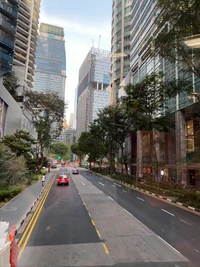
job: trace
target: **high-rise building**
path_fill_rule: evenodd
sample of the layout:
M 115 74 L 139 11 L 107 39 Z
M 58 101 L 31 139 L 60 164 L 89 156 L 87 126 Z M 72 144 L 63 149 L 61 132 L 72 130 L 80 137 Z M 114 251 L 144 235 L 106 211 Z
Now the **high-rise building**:
M 199 104 L 195 98 L 185 93 L 181 93 L 167 101 L 168 110 L 171 114 L 172 123 L 174 123 L 174 128 L 170 128 L 168 132 L 159 133 L 159 139 L 161 143 L 157 145 L 157 153 L 159 153 L 159 160 L 163 161 L 162 171 L 164 180 L 180 182 L 186 185 L 190 185 L 199 187 L 200 183 L 199 158 L 200 143 L 198 127 L 199 123 L 199 119 L 197 115 L 200 109 Z M 152 46 L 151 45 L 151 39 L 157 29 L 155 23 L 158 13 L 156 7 L 157 1 L 153 0 L 136 0 L 132 2 L 131 11 L 131 19 L 130 68 L 131 72 L 128 73 L 121 83 L 120 95 L 124 94 L 123 87 L 130 83 L 136 84 L 152 73 L 163 71 L 165 81 L 173 81 L 177 79 L 185 79 L 191 82 L 191 86 L 196 93 L 200 92 L 200 86 L 199 79 L 193 73 L 184 71 L 182 64 L 175 64 L 164 58 L 157 56 L 151 57 Z M 131 143 L 131 162 L 132 173 L 139 177 L 149 177 L 153 174 L 152 159 L 152 143 L 154 145 L 156 133 L 153 131 L 140 131 L 136 132 L 132 132 L 130 137 Z M 161 168 L 158 172 L 161 173 Z
M 74 115 L 74 113 L 70 113 L 69 121 L 68 124 L 70 129 L 73 129 Z
M 65 93 L 66 71 L 66 58 L 65 47 L 64 30 L 63 28 L 47 24 L 41 23 L 39 31 L 39 34 L 37 42 L 36 59 L 36 68 L 34 86 L 34 91 L 43 92 L 56 92 L 63 100 L 65 97 Z
M 106 90 L 109 84 L 110 80 L 109 74 L 110 68 L 110 60 L 109 56 L 110 52 L 106 50 L 99 49 L 92 47 L 86 57 L 79 70 L 79 80 L 77 98 L 77 128 L 76 126 L 77 140 L 81 133 L 89 130 L 89 126 L 97 116 L 98 111 L 102 109 L 109 104 L 110 97 L 110 93 Z
M 19 9 L 17 23 L 16 41 L 15 45 L 14 54 L 14 67 L 13 69 L 16 73 L 20 81 L 20 85 L 26 85 L 31 88 L 33 87 L 34 68 L 35 62 L 35 57 L 36 45 L 38 25 L 39 21 L 40 5 L 40 0 L 19 0 Z M 11 1 L 15 3 L 15 0 Z
M 130 42 L 131 20 L 131 8 L 133 0 L 112 0 L 112 28 L 111 51 L 111 59 L 112 57 L 111 66 L 111 84 L 112 88 L 111 92 L 112 94 L 111 98 L 114 103 L 118 97 L 118 92 L 120 85 L 124 78 L 130 70 Z
M 14 54 L 15 37 L 17 28 L 18 6 L 18 0 L 2 0 L 0 3 L 0 75 L 1 77 L 4 73 L 12 70 Z

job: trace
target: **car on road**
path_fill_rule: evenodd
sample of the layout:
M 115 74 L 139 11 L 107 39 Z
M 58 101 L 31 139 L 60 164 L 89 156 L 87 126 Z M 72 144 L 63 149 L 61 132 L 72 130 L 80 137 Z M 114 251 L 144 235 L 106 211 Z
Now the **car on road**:
M 79 174 L 79 171 L 75 166 L 72 170 L 72 174 Z
M 54 169 L 58 168 L 57 167 L 56 163 L 55 165 L 54 163 L 51 168 Z
M 59 175 L 57 178 L 57 186 L 60 185 L 67 185 L 68 187 L 69 183 L 69 177 L 67 175 L 61 174 L 63 175 Z
M 65 167 L 65 162 L 63 162 L 62 164 L 61 162 L 61 167 Z

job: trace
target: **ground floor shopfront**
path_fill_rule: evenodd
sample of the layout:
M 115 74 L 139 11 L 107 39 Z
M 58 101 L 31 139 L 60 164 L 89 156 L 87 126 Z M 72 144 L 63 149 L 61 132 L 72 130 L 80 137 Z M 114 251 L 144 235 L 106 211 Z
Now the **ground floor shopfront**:
M 172 114 L 172 124 L 166 132 L 141 131 L 130 133 L 130 147 L 129 152 L 131 155 L 130 164 L 129 168 L 131 173 L 141 179 L 155 178 L 166 181 L 177 183 L 181 183 L 187 186 L 200 187 L 200 103 L 196 103 L 186 108 L 178 111 Z

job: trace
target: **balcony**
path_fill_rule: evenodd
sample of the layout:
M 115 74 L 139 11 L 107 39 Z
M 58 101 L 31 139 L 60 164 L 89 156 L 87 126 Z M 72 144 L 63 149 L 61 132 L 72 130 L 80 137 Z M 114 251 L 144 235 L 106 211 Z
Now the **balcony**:
M 14 65 L 23 66 L 25 65 L 25 61 L 20 59 L 15 56 L 14 57 Z
M 18 11 L 13 8 L 7 4 L 6 3 L 2 3 L 1 1 L 0 6 L 0 10 L 4 11 L 5 12 L 9 15 L 10 15 L 14 18 L 16 19 L 17 17 Z
M 16 43 L 15 47 L 15 51 L 22 54 L 27 55 L 27 53 L 26 49 L 22 47 L 17 43 Z
M 18 38 L 22 39 L 20 41 L 22 40 L 23 41 L 27 44 L 28 42 L 28 38 L 21 33 L 19 32 L 17 32 L 17 38 Z
M 1 14 L 0 15 L 0 28 L 4 28 L 2 29 L 10 33 L 14 34 L 16 31 L 16 25 L 13 25 L 6 17 Z
M 14 49 L 14 39 L 12 40 L 5 36 L 1 35 L 0 36 L 0 44 L 1 42 L 4 46 L 8 46 L 12 49 Z
M 25 22 L 23 23 L 27 23 L 28 26 L 30 22 L 30 19 L 25 16 L 20 12 L 18 14 L 18 20 L 19 18 L 23 21 Z
M 23 20 L 18 17 L 18 25 L 22 26 L 22 27 L 28 31 L 29 29 L 29 25 L 24 22 Z
M 30 14 L 29 10 L 27 10 L 21 6 L 19 10 L 19 13 L 26 17 L 29 21 L 30 18 Z
M 24 50 L 28 49 L 27 48 L 27 43 L 29 42 L 26 42 L 26 43 L 22 41 L 18 38 L 17 37 L 15 43 L 22 47 L 23 47 Z

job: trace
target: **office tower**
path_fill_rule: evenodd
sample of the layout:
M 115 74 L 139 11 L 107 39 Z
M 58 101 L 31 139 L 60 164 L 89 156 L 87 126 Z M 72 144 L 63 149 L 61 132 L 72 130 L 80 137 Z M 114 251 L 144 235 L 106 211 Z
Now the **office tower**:
M 16 41 L 15 45 L 14 54 L 14 67 L 13 69 L 18 77 L 20 81 L 20 85 L 28 85 L 31 89 L 33 86 L 34 69 L 37 34 L 39 18 L 40 8 L 40 0 L 19 0 L 19 9 L 17 23 Z
M 13 1 L 11 0 L 2 0 L 0 3 L 0 77 L 6 72 L 10 71 L 12 70 L 14 54 L 15 36 L 17 28 L 17 22 L 16 24 L 18 13 L 18 0 Z
M 41 92 L 56 92 L 63 100 L 65 97 L 65 93 L 66 71 L 66 58 L 65 47 L 64 30 L 63 28 L 47 24 L 41 23 L 39 30 L 39 34 L 37 42 L 36 59 L 36 68 L 34 86 L 34 91 Z
M 106 89 L 110 82 L 109 74 L 110 68 L 110 61 L 109 54 L 110 52 L 105 50 L 99 49 L 92 47 L 86 57 L 79 70 L 79 80 L 77 98 L 77 128 L 76 126 L 77 134 L 77 140 L 81 133 L 89 130 L 89 126 L 97 116 L 98 111 L 109 105 L 109 99 L 110 93 Z
M 111 89 L 112 94 L 111 98 L 113 103 L 118 99 L 118 92 L 120 85 L 124 78 L 130 70 L 130 41 L 131 19 L 131 6 L 134 1 L 130 0 L 112 0 L 112 23 L 111 56 L 112 54 L 111 61 L 111 81 L 112 91 Z
M 164 181 L 174 181 L 186 185 L 199 186 L 200 173 L 199 172 L 199 156 L 198 152 L 200 148 L 198 127 L 199 121 L 197 114 L 199 114 L 199 104 L 193 96 L 182 92 L 175 97 L 168 100 L 166 104 L 171 115 L 172 125 L 174 122 L 174 128 L 170 127 L 168 132 L 159 132 L 159 139 L 164 141 L 164 146 L 158 145 L 159 160 L 163 161 L 162 171 Z M 175 64 L 164 58 L 157 56 L 151 58 L 151 39 L 154 34 L 156 29 L 155 20 L 158 14 L 156 7 L 157 1 L 151 0 L 144 1 L 136 0 L 132 2 L 131 39 L 130 65 L 131 75 L 129 79 L 130 72 L 123 81 L 123 86 L 126 86 L 130 81 L 134 84 L 142 81 L 147 76 L 155 72 L 163 71 L 165 81 L 172 81 L 176 79 L 185 79 L 191 82 L 191 86 L 196 93 L 200 92 L 199 80 L 192 72 L 185 72 L 182 64 Z M 155 131 L 140 131 L 131 135 L 132 145 L 132 164 L 133 174 L 137 175 L 139 178 L 151 176 L 153 171 L 151 159 L 152 155 L 152 146 L 155 135 Z

